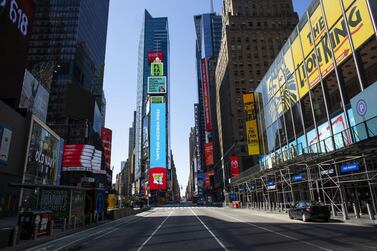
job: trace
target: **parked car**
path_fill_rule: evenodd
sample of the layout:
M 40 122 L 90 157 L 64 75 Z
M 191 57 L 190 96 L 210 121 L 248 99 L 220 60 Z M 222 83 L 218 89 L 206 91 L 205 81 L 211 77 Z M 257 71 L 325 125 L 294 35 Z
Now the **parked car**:
M 325 222 L 329 221 L 331 215 L 329 207 L 322 204 L 323 203 L 313 201 L 311 202 L 301 201 L 296 203 L 293 207 L 288 210 L 288 214 L 290 219 L 301 219 L 305 222 L 309 221 L 310 220 L 315 220 L 320 219 L 325 221 Z

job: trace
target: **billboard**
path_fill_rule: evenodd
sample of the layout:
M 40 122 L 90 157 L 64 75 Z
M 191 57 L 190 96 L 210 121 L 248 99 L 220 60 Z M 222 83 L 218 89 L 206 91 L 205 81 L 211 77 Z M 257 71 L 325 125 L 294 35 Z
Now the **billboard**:
M 165 94 L 166 92 L 166 76 L 161 76 L 155 77 L 151 76 L 153 77 L 148 77 L 148 94 Z
M 214 143 L 212 142 L 208 142 L 210 143 L 206 143 L 204 149 L 205 147 L 205 162 L 206 166 L 213 166 L 214 164 Z
M 87 171 L 92 172 L 98 174 L 106 174 L 106 170 L 101 170 L 102 164 L 102 151 L 96 150 L 94 146 L 90 145 L 75 144 L 73 145 L 65 145 L 63 155 L 63 171 Z
M 167 139 L 166 138 L 166 104 L 151 104 L 150 125 L 150 168 L 167 168 L 167 160 L 166 155 L 167 157 L 166 143 Z
M 151 76 L 162 76 L 164 75 L 163 64 L 164 63 L 159 62 L 155 62 L 151 64 Z
M 239 175 L 239 165 L 238 156 L 234 155 L 232 155 L 231 158 L 231 169 L 232 177 L 235 177 Z
M 283 48 L 262 81 L 264 98 L 264 104 L 270 103 L 275 104 L 264 111 L 267 113 L 278 113 L 269 121 L 267 121 L 267 126 L 271 125 L 278 118 L 280 114 L 303 97 L 320 82 L 320 77 L 324 78 L 334 70 L 334 63 L 340 64 L 352 55 L 351 42 L 356 50 L 363 45 L 367 40 L 375 34 L 371 18 L 366 0 L 345 1 L 346 12 L 343 17 L 341 5 L 339 1 L 323 0 L 323 11 L 319 2 L 313 5 L 308 19 L 302 22 L 296 35 L 292 35 L 288 43 Z M 281 87 L 282 90 L 290 90 L 282 92 L 277 90 Z M 352 35 L 348 36 L 347 27 Z M 266 119 L 272 115 L 266 114 Z M 335 63 L 332 56 L 333 52 L 334 53 Z M 327 24 L 329 32 L 325 29 Z M 299 94 L 295 99 L 296 93 Z
M 167 177 L 167 169 L 165 168 L 151 168 L 149 171 L 149 181 L 150 191 L 162 190 L 166 190 L 166 189 L 167 181 L 166 183 Z
M 104 149 L 105 167 L 106 169 L 110 169 L 111 167 L 111 156 L 112 138 L 112 130 L 107 128 L 102 128 L 101 131 L 101 137 L 102 145 Z
M 56 185 L 58 181 L 59 169 L 58 165 L 60 157 L 60 137 L 57 135 L 48 127 L 44 123 L 34 116 L 32 118 L 30 132 L 30 136 L 28 145 L 27 158 L 25 165 L 25 170 L 24 183 L 43 185 Z
M 163 52 L 159 51 L 150 51 L 152 52 L 148 52 L 147 59 L 148 57 L 148 62 L 154 62 L 156 59 L 157 58 L 161 61 L 165 60 L 164 59 L 164 57 Z
M 23 84 L 24 73 L 26 66 L 26 58 L 30 35 L 34 12 L 34 1 L 26 0 L 1 0 L 0 3 L 0 60 L 0 80 L 2 87 L 0 94 L 0 98 L 16 100 L 15 106 L 18 106 Z
M 11 144 L 12 136 L 13 133 L 11 129 L 7 127 L 0 124 L 0 164 L 6 165 L 8 164 L 9 154 Z
M 165 101 L 164 96 L 151 96 L 150 99 L 152 104 L 155 103 L 155 104 L 160 103 L 165 103 Z
M 210 104 L 209 87 L 209 83 L 208 70 L 207 61 L 205 58 L 201 59 L 201 64 L 202 90 L 203 96 L 205 123 L 205 127 L 206 131 L 210 131 L 212 130 L 211 111 Z
M 19 108 L 24 108 L 31 112 L 41 120 L 46 123 L 49 98 L 49 94 L 47 90 L 43 86 L 28 70 L 26 70 L 24 76 L 23 86 L 20 99 Z
M 253 93 L 243 94 L 244 109 L 245 113 L 246 120 L 245 118 L 248 149 L 248 154 L 251 155 L 260 155 L 260 151 L 259 140 L 257 122 L 255 106 L 254 94 Z

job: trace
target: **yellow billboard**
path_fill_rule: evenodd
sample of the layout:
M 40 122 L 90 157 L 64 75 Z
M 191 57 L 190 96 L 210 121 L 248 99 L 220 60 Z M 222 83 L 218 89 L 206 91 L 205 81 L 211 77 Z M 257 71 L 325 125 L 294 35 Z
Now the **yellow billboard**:
M 155 62 L 151 64 L 151 76 L 163 76 L 164 72 L 163 69 L 163 63 L 159 62 Z
M 248 153 L 250 156 L 255 155 L 260 155 L 260 151 L 259 140 L 257 123 L 255 105 L 254 95 L 253 93 L 243 94 L 244 108 L 244 109 L 246 117 L 245 122 L 246 120 L 246 126 L 248 149 Z

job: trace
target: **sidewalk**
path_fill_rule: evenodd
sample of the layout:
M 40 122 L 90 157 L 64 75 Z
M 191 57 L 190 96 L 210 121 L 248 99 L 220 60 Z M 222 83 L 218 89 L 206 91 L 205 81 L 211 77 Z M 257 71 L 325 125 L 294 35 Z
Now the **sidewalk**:
M 246 207 L 239 209 L 233 209 L 236 210 L 241 210 L 243 211 L 257 216 L 273 218 L 277 220 L 292 222 L 292 220 L 288 218 L 288 213 L 271 210 L 273 211 L 267 210 L 268 211 L 252 208 L 244 208 Z M 344 221 L 342 216 L 331 216 L 331 217 L 330 221 L 335 222 L 340 222 L 346 224 L 356 225 L 361 226 L 372 226 L 376 227 L 377 225 L 377 220 L 371 221 L 367 215 L 363 215 L 358 219 L 356 219 L 355 215 L 351 214 L 350 214 L 347 220 Z

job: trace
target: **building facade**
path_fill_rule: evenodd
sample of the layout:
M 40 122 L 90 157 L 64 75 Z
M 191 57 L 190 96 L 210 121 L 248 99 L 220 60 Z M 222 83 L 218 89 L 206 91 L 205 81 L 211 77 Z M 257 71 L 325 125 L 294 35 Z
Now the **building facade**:
M 377 89 L 377 75 L 376 2 L 365 0 L 347 1 L 314 0 L 285 44 L 255 92 L 260 147 L 263 154 L 260 159 L 260 170 L 243 174 L 233 180 L 237 191 L 244 191 L 240 198 L 245 201 L 266 203 L 270 205 L 285 205 L 301 200 L 317 200 L 331 206 L 333 211 L 340 213 L 346 218 L 351 213 L 366 213 L 371 210 L 376 214 L 376 143 L 377 113 L 375 108 L 376 102 L 373 97 Z
M 28 56 L 28 68 L 40 78 L 45 80 L 43 84 L 50 90 L 50 96 L 47 120 L 48 125 L 62 137 L 67 144 L 88 143 L 95 140 L 93 134 L 99 134 L 104 125 L 105 115 L 105 100 L 103 90 L 103 78 L 107 31 L 109 4 L 109 0 L 104 0 L 93 2 L 89 0 L 71 0 L 62 2 L 51 0 L 43 0 L 37 2 L 35 10 L 35 18 L 32 24 L 32 32 Z M 77 96 L 79 96 L 80 104 L 77 103 Z M 45 76 L 48 72 L 51 76 Z
M 270 65 L 298 22 L 298 15 L 294 12 L 291 0 L 277 1 L 256 1 L 226 0 L 223 4 L 223 26 L 221 47 L 216 70 L 216 111 L 218 127 L 221 158 L 221 164 L 223 171 L 223 179 L 227 185 L 231 176 L 231 157 L 237 165 L 242 172 L 256 164 L 258 160 L 248 153 L 248 143 L 246 138 L 245 121 L 242 98 L 243 93 L 255 90 Z
M 149 185 L 150 157 L 151 144 L 156 142 L 152 139 L 151 128 L 155 128 L 154 120 L 156 115 L 164 115 L 164 122 L 165 128 L 158 132 L 164 132 L 166 140 L 160 144 L 166 149 L 163 154 L 162 160 L 164 160 L 166 166 L 161 168 L 170 169 L 171 164 L 170 155 L 170 105 L 169 100 L 170 86 L 169 79 L 170 69 L 169 65 L 170 53 L 170 48 L 168 19 L 164 17 L 153 18 L 149 12 L 145 10 L 144 20 L 141 33 L 139 48 L 138 79 L 137 96 L 135 140 L 135 182 L 136 194 L 143 197 L 148 196 L 150 184 Z M 156 77 L 151 70 L 152 63 L 162 64 L 162 78 L 166 86 L 162 92 L 158 91 L 151 94 L 148 90 L 149 77 Z M 162 97 L 162 103 L 157 102 L 157 98 L 150 98 L 155 95 Z
M 215 71 L 221 43 L 222 22 L 222 18 L 214 13 L 200 15 L 194 16 L 194 20 L 196 33 L 196 62 L 198 90 L 198 101 L 199 137 L 199 150 L 202 154 L 199 155 L 198 162 L 198 171 L 200 176 L 207 175 L 210 180 L 209 186 L 200 188 L 199 196 L 202 200 L 209 196 L 221 198 L 221 189 L 222 177 L 220 171 L 222 166 L 218 166 L 215 170 L 215 165 L 220 159 L 220 149 L 218 139 L 218 134 L 216 118 L 216 102 Z M 220 194 L 216 193 L 220 190 Z

